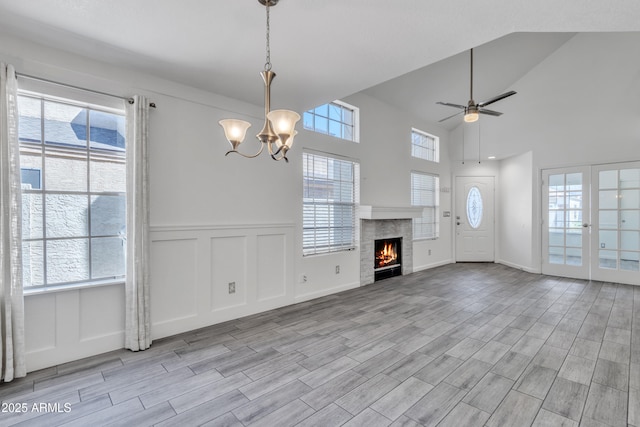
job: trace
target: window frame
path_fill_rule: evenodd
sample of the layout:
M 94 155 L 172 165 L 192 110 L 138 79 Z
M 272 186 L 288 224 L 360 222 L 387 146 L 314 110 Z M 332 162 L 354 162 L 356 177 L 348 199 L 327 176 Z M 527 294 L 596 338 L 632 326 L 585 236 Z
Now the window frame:
M 412 157 L 436 163 L 440 163 L 440 144 L 439 137 L 413 127 L 411 130 L 411 155 Z M 417 144 L 415 141 L 415 135 L 426 141 L 433 140 L 433 147 L 429 147 L 428 144 Z M 417 152 L 418 150 L 425 151 L 428 153 L 433 153 L 430 155 L 422 156 Z
M 358 244 L 359 231 L 357 217 L 357 212 L 360 201 L 360 164 L 357 160 L 325 153 L 316 152 L 305 150 L 302 155 L 303 170 L 302 227 L 302 252 L 304 257 L 355 250 Z M 346 182 L 352 186 L 351 201 L 329 202 L 329 197 L 305 197 L 310 194 L 308 184 L 319 180 L 317 176 L 311 176 L 307 174 L 309 162 L 313 162 L 317 158 L 346 163 L 351 169 L 351 181 L 326 178 L 327 182 L 335 183 Z M 325 227 L 312 227 L 308 226 L 307 210 L 313 205 L 313 224 L 319 222 L 317 214 L 317 207 L 327 206 L 327 212 L 331 211 L 331 207 L 338 207 L 342 210 L 346 207 L 350 207 L 350 224 L 346 226 L 342 224 L 337 225 L 329 220 L 329 224 Z M 351 230 L 350 234 L 351 238 L 349 242 L 343 240 L 331 241 L 331 231 L 336 229 L 345 230 Z M 325 230 L 329 245 L 318 245 L 318 237 L 315 230 Z M 314 237 L 308 240 L 306 236 L 308 230 L 314 230 Z M 307 178 L 314 178 L 310 183 Z M 339 234 L 345 234 L 341 230 Z M 308 156 L 313 156 L 310 160 Z
M 440 206 L 439 195 L 440 178 L 439 174 L 417 171 L 411 171 L 410 176 L 410 180 L 411 206 L 423 206 L 423 215 L 419 218 L 413 218 L 413 232 L 412 234 L 413 240 L 437 240 L 439 237 L 439 228 L 440 223 L 439 218 L 439 210 Z M 416 196 L 420 191 L 427 192 L 432 191 L 432 204 L 420 204 L 416 202 Z M 414 186 L 415 182 L 413 177 L 430 177 L 434 179 L 432 185 L 426 185 L 421 189 Z M 420 232 L 427 226 L 431 226 L 433 231 L 431 234 Z M 432 216 L 432 220 L 428 220 L 430 212 Z
M 333 100 L 335 101 L 320 105 L 304 112 L 303 115 L 303 129 L 330 136 L 339 139 L 356 143 L 359 143 L 359 108 L 339 100 Z M 347 110 L 351 112 L 352 116 L 352 123 L 348 124 L 341 119 L 339 122 L 330 119 L 330 117 L 325 117 L 316 113 L 316 109 L 317 109 L 326 105 L 328 109 L 332 104 L 340 107 L 341 111 Z M 327 133 L 320 129 L 315 125 L 317 116 L 326 119 L 329 123 L 333 121 L 340 124 L 341 136 L 337 136 L 330 133 L 329 124 L 327 124 Z M 344 138 L 344 126 L 350 126 L 352 130 L 352 139 Z M 307 116 L 311 116 L 313 121 L 313 126 L 306 126 Z
M 24 276 L 24 288 L 25 294 L 48 292 L 124 283 L 126 279 L 126 199 L 127 189 L 125 176 L 123 191 L 92 188 L 92 164 L 96 162 L 118 163 L 126 174 L 126 138 L 127 118 L 123 99 L 120 108 L 115 106 L 120 104 L 108 99 L 103 105 L 92 102 L 88 102 L 74 90 L 69 91 L 69 97 L 60 95 L 65 89 L 57 87 L 51 92 L 44 90 L 40 91 L 18 88 L 18 99 L 27 98 L 38 102 L 40 110 L 38 119 L 39 125 L 40 141 L 23 140 L 19 131 L 20 157 L 27 156 L 39 158 L 40 188 L 22 188 L 23 195 L 33 194 L 38 197 L 42 212 L 38 212 L 41 231 L 34 237 L 30 233 L 31 228 L 23 228 L 22 244 L 24 248 L 33 242 L 40 243 L 42 259 L 38 261 L 42 283 L 32 284 L 27 282 L 26 270 Z M 47 217 L 47 199 L 50 195 L 78 197 L 77 201 L 86 198 L 86 229 L 82 235 L 48 235 L 46 223 L 52 219 Z M 46 143 L 46 124 L 48 119 L 45 113 L 47 102 L 84 110 L 85 121 L 79 125 L 86 127 L 82 146 L 66 146 L 62 143 Z M 50 282 L 48 278 L 50 261 L 47 256 L 48 243 L 55 241 L 62 242 L 76 240 L 86 247 L 84 266 L 87 275 L 84 279 Z M 62 156 L 79 156 L 86 166 L 86 180 L 82 183 L 87 186 L 82 190 L 47 188 L 46 170 L 48 158 L 56 158 Z M 102 233 L 93 230 L 91 217 L 95 214 L 91 206 L 101 196 L 114 197 L 121 197 L 124 202 L 123 211 L 124 221 L 120 230 L 115 233 Z M 92 244 L 93 239 L 117 239 L 121 239 L 124 256 L 122 267 L 122 274 L 104 275 L 93 278 L 95 249 Z M 104 114 L 122 117 L 123 122 L 114 131 L 121 134 L 124 140 L 124 146 L 115 150 L 97 147 L 93 144 L 100 143 L 91 139 L 91 128 L 104 129 L 93 125 L 90 118 L 94 118 Z M 91 94 L 85 99 L 95 101 L 95 94 Z M 25 206 L 25 198 L 21 205 L 24 212 Z M 32 169 L 21 165 L 21 169 Z

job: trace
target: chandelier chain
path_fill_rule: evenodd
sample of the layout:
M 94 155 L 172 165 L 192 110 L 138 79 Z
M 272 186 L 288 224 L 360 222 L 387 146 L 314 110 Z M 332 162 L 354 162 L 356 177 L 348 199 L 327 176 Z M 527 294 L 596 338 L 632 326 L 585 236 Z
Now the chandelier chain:
M 270 71 L 272 67 L 270 56 L 271 55 L 270 48 L 270 16 L 269 9 L 270 11 L 269 5 L 270 1 L 267 0 L 265 5 L 266 9 L 266 62 L 264 66 L 264 71 Z

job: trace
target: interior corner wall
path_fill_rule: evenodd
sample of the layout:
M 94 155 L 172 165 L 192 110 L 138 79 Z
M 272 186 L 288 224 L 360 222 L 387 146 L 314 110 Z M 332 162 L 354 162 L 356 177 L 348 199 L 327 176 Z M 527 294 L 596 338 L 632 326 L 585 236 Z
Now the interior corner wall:
M 534 246 L 533 223 L 533 211 L 534 191 L 533 156 L 531 151 L 499 161 L 500 175 L 500 180 L 497 186 L 497 191 L 500 195 L 501 202 L 498 207 L 500 220 L 497 224 L 499 239 L 497 245 L 500 249 L 500 255 L 495 261 L 503 264 L 530 272 L 539 273 L 540 269 L 533 264 L 533 255 L 532 251 Z
M 481 117 L 482 154 L 499 153 L 501 158 L 498 185 L 500 201 L 497 205 L 497 258 L 506 264 L 534 272 L 540 272 L 542 200 L 540 194 L 540 179 L 542 169 L 639 160 L 640 121 L 637 117 L 638 96 L 640 87 L 640 32 L 622 33 L 580 33 L 571 38 L 516 82 L 503 90 L 516 90 L 518 94 L 500 102 L 499 110 L 505 113 L 502 117 Z M 459 127 L 451 133 L 451 156 L 454 174 L 459 173 L 463 140 L 467 160 L 478 159 L 478 141 L 472 137 L 480 132 L 470 132 L 463 139 Z M 527 209 L 512 205 L 513 199 L 526 202 Z M 521 189 L 515 187 L 516 182 L 523 184 Z

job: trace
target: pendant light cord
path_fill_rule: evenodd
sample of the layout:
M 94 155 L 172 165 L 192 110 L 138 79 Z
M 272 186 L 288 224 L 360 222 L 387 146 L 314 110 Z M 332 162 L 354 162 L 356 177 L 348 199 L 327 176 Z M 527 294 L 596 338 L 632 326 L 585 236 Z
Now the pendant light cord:
M 267 0 L 265 5 L 266 9 L 266 62 L 264 66 L 264 71 L 270 71 L 272 67 L 270 56 L 271 52 L 270 51 L 270 19 L 269 6 L 270 0 Z

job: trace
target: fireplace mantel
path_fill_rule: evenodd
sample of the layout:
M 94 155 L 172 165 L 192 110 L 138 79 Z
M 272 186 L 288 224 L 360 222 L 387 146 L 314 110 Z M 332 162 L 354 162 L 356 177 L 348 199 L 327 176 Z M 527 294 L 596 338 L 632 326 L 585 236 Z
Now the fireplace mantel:
M 423 211 L 423 207 L 410 206 L 398 207 L 376 206 L 372 206 L 360 205 L 358 208 L 358 218 L 368 220 L 406 219 L 421 218 Z

